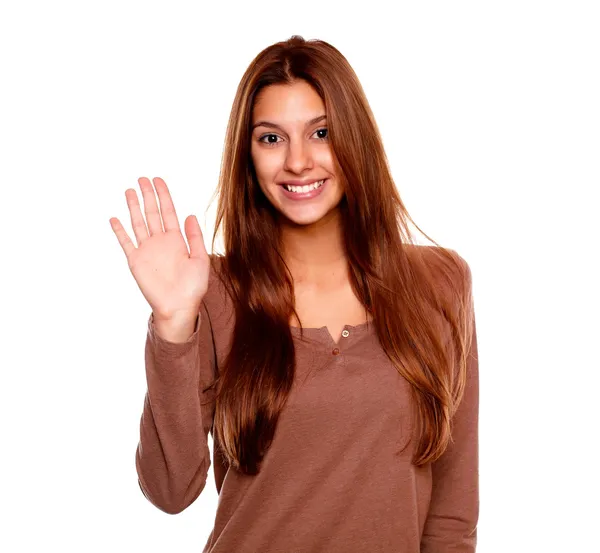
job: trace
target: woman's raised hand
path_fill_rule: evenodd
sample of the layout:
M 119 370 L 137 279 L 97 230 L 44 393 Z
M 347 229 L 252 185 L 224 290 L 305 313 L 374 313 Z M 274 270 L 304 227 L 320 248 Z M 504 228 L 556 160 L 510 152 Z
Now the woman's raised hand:
M 137 180 L 142 192 L 146 221 L 141 212 L 135 189 L 126 189 L 125 194 L 131 217 L 132 226 L 138 245 L 134 245 L 118 219 L 114 217 L 110 219 L 111 226 L 127 258 L 129 267 L 142 293 L 150 305 L 155 316 L 164 320 L 186 318 L 194 320 L 200 309 L 202 300 L 207 291 L 210 268 L 210 260 L 204 244 L 201 229 L 195 216 L 191 215 L 186 218 L 184 225 L 186 236 L 190 247 L 189 251 L 180 229 L 175 209 L 167 186 L 163 179 L 157 177 L 153 179 L 160 204 L 160 213 L 156 200 L 153 187 L 149 179 L 142 177 Z

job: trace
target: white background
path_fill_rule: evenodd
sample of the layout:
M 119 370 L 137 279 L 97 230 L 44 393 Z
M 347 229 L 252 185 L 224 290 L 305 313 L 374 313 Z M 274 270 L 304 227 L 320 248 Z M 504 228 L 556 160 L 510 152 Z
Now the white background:
M 595 2 L 562 1 L 442 2 L 251 2 L 208 6 L 203 2 L 80 1 L 3 2 L 0 11 L 0 143 L 2 287 L 1 427 L 2 437 L 2 552 L 201 551 L 212 527 L 217 501 L 212 465 L 206 487 L 196 502 L 178 516 L 167 515 L 148 502 L 139 489 L 134 461 L 146 385 L 143 354 L 149 308 L 132 276 L 108 219 L 118 217 L 133 238 L 124 193 L 140 177 L 163 177 L 171 189 L 181 224 L 191 212 L 197 215 L 209 250 L 216 200 L 206 212 L 217 181 L 226 123 L 239 79 L 254 56 L 266 46 L 295 34 L 327 40 L 344 54 L 358 74 L 375 115 L 401 196 L 417 225 L 443 245 L 457 250 L 470 264 L 474 280 L 480 365 L 480 553 L 598 551 L 598 334 L 598 189 L 600 182 L 600 21 Z

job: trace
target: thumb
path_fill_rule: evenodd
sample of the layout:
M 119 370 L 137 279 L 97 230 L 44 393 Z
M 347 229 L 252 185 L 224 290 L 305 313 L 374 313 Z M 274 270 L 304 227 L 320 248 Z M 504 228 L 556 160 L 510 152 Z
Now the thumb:
M 193 215 L 189 215 L 184 222 L 184 227 L 190 250 L 190 258 L 199 258 L 204 249 L 205 249 L 202 232 L 196 217 Z

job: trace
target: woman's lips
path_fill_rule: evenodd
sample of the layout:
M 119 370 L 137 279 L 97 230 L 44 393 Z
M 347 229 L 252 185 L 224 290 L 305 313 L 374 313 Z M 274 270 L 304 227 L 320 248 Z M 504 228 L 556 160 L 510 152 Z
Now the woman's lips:
M 329 179 L 325 179 L 323 183 L 320 187 L 316 188 L 305 193 L 292 192 L 287 189 L 285 185 L 280 185 L 283 192 L 284 196 L 292 200 L 300 201 L 301 200 L 306 200 L 314 198 L 321 194 L 322 190 L 327 186 Z

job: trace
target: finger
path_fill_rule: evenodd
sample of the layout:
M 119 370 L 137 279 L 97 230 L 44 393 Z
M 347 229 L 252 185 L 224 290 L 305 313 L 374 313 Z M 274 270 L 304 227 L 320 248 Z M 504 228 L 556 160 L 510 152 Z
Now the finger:
M 187 239 L 190 249 L 190 258 L 201 258 L 206 252 L 201 229 L 195 216 L 192 215 L 185 219 L 184 225 Z
M 149 237 L 148 232 L 144 218 L 141 212 L 140 205 L 138 200 L 136 191 L 130 188 L 125 191 L 128 206 L 130 213 L 133 231 L 137 241 L 138 247 L 146 239 Z
M 110 219 L 110 223 L 113 230 L 129 262 L 131 253 L 137 249 L 129 237 L 127 233 L 118 219 L 114 217 Z
M 153 178 L 153 180 L 160 203 L 160 211 L 165 232 L 172 230 L 176 230 L 180 231 L 180 226 L 174 205 L 168 188 L 164 180 L 159 177 Z
M 155 194 L 154 188 L 149 179 L 141 177 L 138 182 L 142 191 L 144 207 L 144 211 L 146 216 L 146 221 L 148 228 L 149 236 L 163 232 L 162 223 Z

